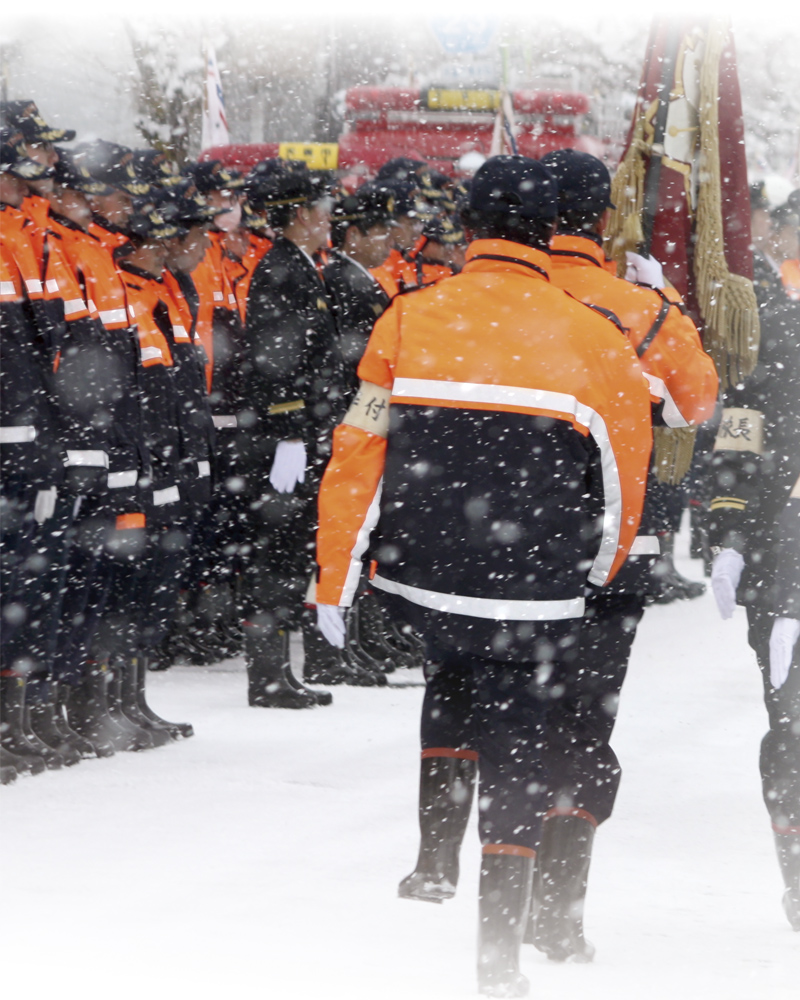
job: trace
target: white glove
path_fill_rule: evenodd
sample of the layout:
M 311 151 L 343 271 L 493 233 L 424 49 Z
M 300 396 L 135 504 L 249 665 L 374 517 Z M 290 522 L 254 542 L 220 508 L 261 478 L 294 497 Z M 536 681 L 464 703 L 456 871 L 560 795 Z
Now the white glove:
M 714 559 L 711 574 L 711 585 L 721 617 L 726 620 L 732 617 L 736 606 L 736 593 L 744 566 L 744 558 L 738 551 L 732 548 L 725 548 Z
M 774 622 L 770 638 L 770 681 L 774 689 L 779 689 L 787 678 L 792 661 L 794 648 L 800 635 L 800 620 L 782 617 L 778 617 Z
M 280 493 L 293 493 L 297 484 L 305 482 L 305 475 L 307 458 L 305 443 L 301 440 L 285 440 L 278 443 L 269 475 L 269 480 L 274 489 Z
M 346 632 L 344 618 L 344 609 L 337 606 L 317 603 L 317 625 L 326 640 L 332 645 L 339 648 L 344 648 Z
M 627 266 L 625 278 L 629 282 L 648 285 L 654 288 L 664 289 L 665 285 L 662 266 L 656 259 L 651 256 L 645 257 L 628 250 L 626 254 Z

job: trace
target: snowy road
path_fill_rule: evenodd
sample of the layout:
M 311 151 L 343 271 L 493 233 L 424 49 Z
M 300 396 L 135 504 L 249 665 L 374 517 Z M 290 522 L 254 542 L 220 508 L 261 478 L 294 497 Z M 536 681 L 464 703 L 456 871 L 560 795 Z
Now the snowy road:
M 6 998 L 106 1000 L 197 998 L 332 1000 L 452 1000 L 476 996 L 474 972 L 479 846 L 473 825 L 465 843 L 459 895 L 443 907 L 397 900 L 395 883 L 413 867 L 416 849 L 417 731 L 421 687 L 383 690 L 336 688 L 333 707 L 298 713 L 247 708 L 241 660 L 214 668 L 181 667 L 150 677 L 151 703 L 167 717 L 193 721 L 196 738 L 168 748 L 85 762 L 71 770 L 19 781 L 2 792 L 3 858 L 3 977 Z M 795 1000 L 800 996 L 800 935 L 791 933 L 780 906 L 781 884 L 758 779 L 757 751 L 765 724 L 758 675 L 745 641 L 744 612 L 723 626 L 708 595 L 697 601 L 650 609 L 641 625 L 614 741 L 625 771 L 615 816 L 598 834 L 586 915 L 587 933 L 599 952 L 591 966 L 554 966 L 527 946 L 522 960 L 535 1000 L 591 996 L 598 1000 Z M 699 563 L 678 560 L 686 575 L 699 577 Z

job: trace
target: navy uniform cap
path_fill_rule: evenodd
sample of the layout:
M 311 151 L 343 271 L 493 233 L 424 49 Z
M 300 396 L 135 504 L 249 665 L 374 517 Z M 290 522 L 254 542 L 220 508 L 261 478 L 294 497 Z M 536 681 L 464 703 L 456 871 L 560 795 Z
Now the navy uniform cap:
M 253 208 L 248 200 L 245 200 L 242 205 L 242 218 L 245 226 L 257 235 L 263 235 L 265 236 L 269 227 L 266 218 L 260 212 Z
M 542 157 L 540 162 L 550 170 L 558 184 L 559 211 L 563 214 L 569 212 L 588 216 L 599 215 L 608 208 L 616 208 L 611 201 L 611 179 L 608 169 L 602 161 L 590 154 L 569 148 L 551 152 Z
M 188 229 L 193 226 L 210 223 L 215 216 L 224 212 L 224 208 L 213 208 L 191 179 L 183 178 L 179 183 L 158 190 L 156 201 L 157 208 L 166 221 Z
M 367 229 L 376 224 L 389 222 L 394 216 L 396 211 L 395 196 L 391 188 L 374 182 L 365 182 L 352 194 L 342 193 L 335 201 L 331 215 L 333 223 L 358 223 Z
M 102 182 L 111 188 L 120 190 L 134 197 L 142 197 L 150 193 L 150 185 L 136 173 L 133 150 L 125 146 L 101 139 L 79 146 L 75 151 L 77 161 L 94 179 Z
M 19 130 L 3 127 L 0 131 L 0 173 L 7 173 L 24 181 L 36 181 L 53 176 L 55 171 L 52 167 L 41 164 L 29 158 L 26 154 L 24 146 L 24 137 Z
M 237 170 L 225 167 L 220 160 L 201 161 L 190 166 L 189 171 L 199 191 L 203 194 L 207 194 L 213 191 L 233 191 L 240 190 L 245 187 L 245 180 Z
M 421 194 L 418 184 L 408 181 L 385 181 L 380 181 L 380 186 L 385 189 L 393 196 L 394 206 L 393 216 L 397 217 L 406 215 L 426 221 L 433 217 L 434 211 L 430 203 L 425 201 Z
M 450 215 L 446 214 L 437 214 L 434 218 L 424 224 L 422 234 L 429 242 L 449 246 L 462 244 L 466 242 L 465 232 L 459 222 Z
M 135 148 L 133 152 L 133 164 L 136 174 L 147 183 L 164 187 L 172 187 L 178 185 L 184 180 L 175 162 L 163 151 L 150 148 Z
M 74 152 L 57 147 L 58 159 L 54 169 L 54 178 L 57 184 L 90 195 L 107 195 L 113 193 L 113 188 L 103 182 L 92 178 L 88 171 Z
M 377 172 L 375 179 L 379 181 L 412 181 L 419 184 L 418 171 L 427 168 L 427 164 L 423 161 L 407 157 L 395 157 L 382 165 Z
M 35 102 L 29 99 L 4 101 L 0 102 L 0 117 L 3 125 L 22 132 L 24 143 L 65 142 L 72 141 L 76 135 L 76 131 L 55 128 L 47 124 L 41 115 Z
M 187 235 L 188 228 L 168 218 L 169 212 L 168 206 L 162 207 L 163 192 L 156 192 L 155 197 L 136 201 L 133 213 L 127 223 L 126 230 L 128 235 L 143 240 L 151 239 L 155 240 L 170 239 Z
M 480 213 L 496 213 L 528 219 L 554 220 L 558 213 L 558 187 L 555 179 L 548 169 L 540 162 L 527 157 L 515 155 L 505 155 L 488 158 L 474 176 L 470 187 L 469 202 L 470 209 Z
M 315 202 L 321 195 L 320 190 L 306 164 L 302 161 L 270 159 L 257 163 L 247 176 L 246 189 L 248 197 L 255 208 L 270 208 Z

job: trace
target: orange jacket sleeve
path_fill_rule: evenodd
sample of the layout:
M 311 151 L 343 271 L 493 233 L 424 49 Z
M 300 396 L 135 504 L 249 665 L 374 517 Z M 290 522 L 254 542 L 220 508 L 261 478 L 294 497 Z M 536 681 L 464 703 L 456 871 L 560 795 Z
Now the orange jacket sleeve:
M 660 330 L 640 355 L 641 363 L 653 386 L 653 378 L 659 381 L 664 401 L 663 418 L 667 426 L 674 427 L 699 424 L 713 417 L 719 388 L 718 377 L 713 361 L 703 348 L 698 331 L 690 317 L 682 313 L 676 302 L 677 293 L 667 289 L 665 293 L 676 304 L 670 307 Z M 642 345 L 636 345 L 638 354 Z
M 318 603 L 350 606 L 354 597 L 370 535 L 378 520 L 380 493 L 386 450 L 386 437 L 349 423 L 346 415 L 344 422 L 334 430 L 332 455 L 322 480 L 319 495 L 319 527 L 317 541 L 317 560 L 320 567 L 316 592 Z M 386 390 L 384 404 L 388 403 L 388 394 L 392 388 L 399 341 L 398 311 L 395 305 L 387 310 L 376 323 L 358 370 L 361 381 Z M 360 393 L 352 405 L 359 406 Z
M 317 547 L 317 558 L 320 568 L 316 592 L 317 602 L 347 607 L 352 604 L 362 571 L 362 560 L 367 548 L 370 534 L 377 523 L 379 513 L 380 491 L 386 452 L 386 439 L 359 428 L 343 424 L 334 430 L 332 456 L 323 478 L 319 495 L 319 525 Z

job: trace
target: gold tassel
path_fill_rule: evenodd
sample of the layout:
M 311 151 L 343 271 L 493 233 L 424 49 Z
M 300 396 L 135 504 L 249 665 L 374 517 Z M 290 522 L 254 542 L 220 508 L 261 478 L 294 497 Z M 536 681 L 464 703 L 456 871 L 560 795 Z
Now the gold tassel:
M 723 22 L 711 19 L 709 26 L 700 80 L 700 146 L 698 198 L 694 263 L 697 299 L 705 326 L 704 347 L 714 360 L 723 388 L 736 383 L 754 370 L 757 361 L 760 335 L 757 303 L 751 281 L 729 271 L 725 257 L 722 215 L 718 117 L 719 81 L 719 63 L 727 38 L 727 29 Z
M 650 148 L 643 137 L 646 120 L 645 109 L 641 108 L 628 149 L 619 165 L 612 181 L 611 200 L 617 207 L 612 210 L 604 235 L 604 247 L 607 258 L 616 260 L 619 275 L 624 276 L 626 268 L 625 252 L 629 250 L 636 251 L 644 237 L 641 222 L 646 176 L 644 155 L 649 154 Z
M 654 467 L 657 480 L 665 484 L 676 485 L 682 481 L 688 472 L 692 463 L 697 427 L 674 428 L 656 427 L 653 432 L 654 438 Z

